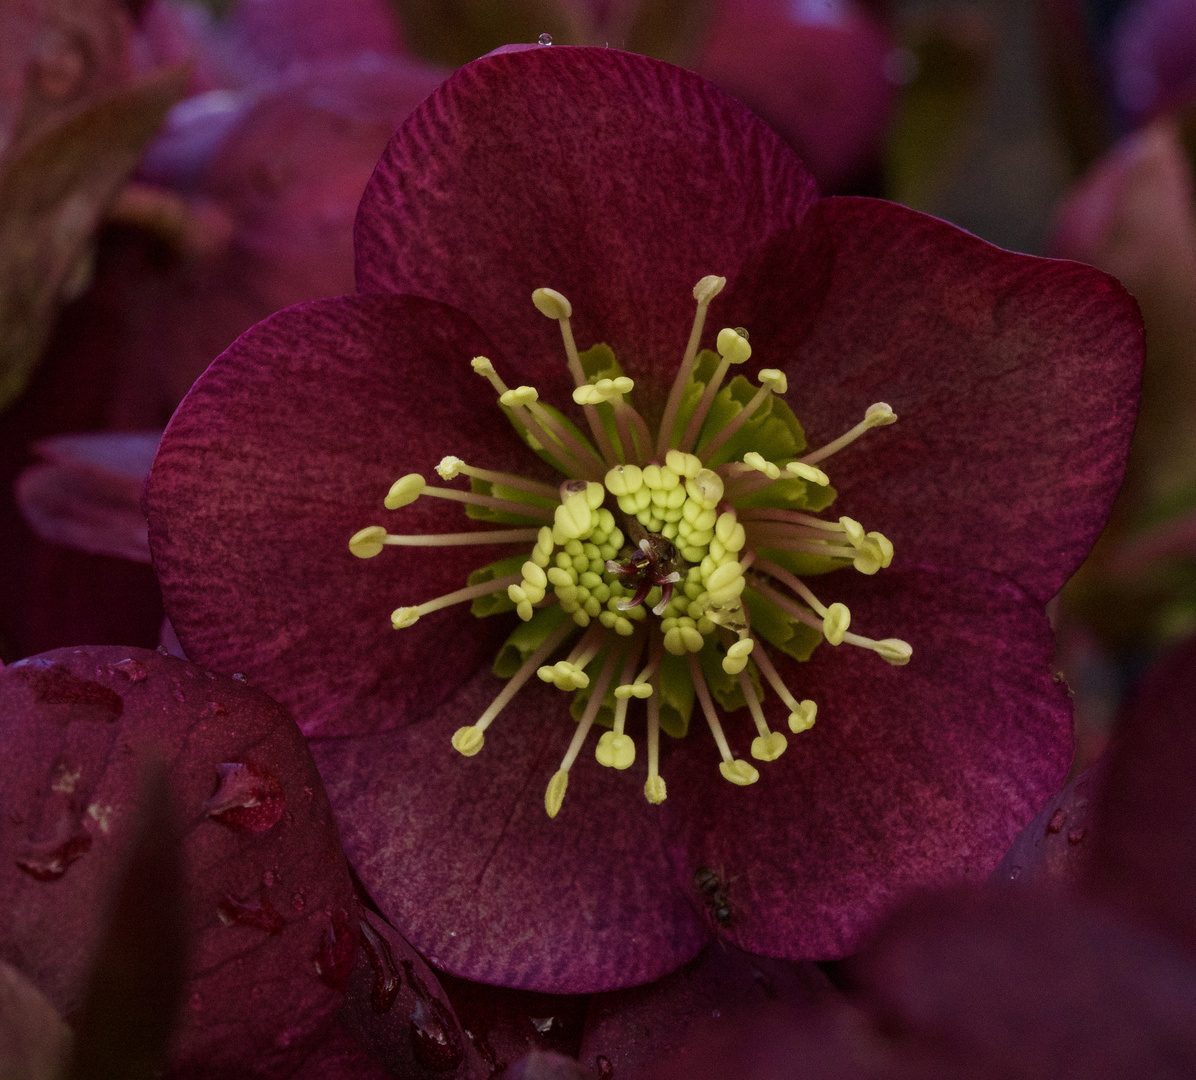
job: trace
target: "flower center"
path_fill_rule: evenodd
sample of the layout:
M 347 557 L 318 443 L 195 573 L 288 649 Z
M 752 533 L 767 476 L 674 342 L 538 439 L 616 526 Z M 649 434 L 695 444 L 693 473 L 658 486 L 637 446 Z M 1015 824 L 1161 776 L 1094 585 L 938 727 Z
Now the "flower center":
M 758 388 L 729 370 L 752 356 L 744 329 L 727 327 L 717 334 L 717 351 L 698 351 L 709 305 L 725 285 L 725 278 L 706 277 L 694 288 L 697 309 L 690 338 L 655 436 L 628 399 L 635 387 L 605 344 L 579 354 L 572 335 L 570 301 L 552 289 L 537 289 L 532 300 L 543 315 L 557 320 L 588 435 L 529 386 L 507 387 L 487 357 L 474 357 L 472 368 L 490 382 L 506 415 L 525 444 L 567 478 L 558 486 L 444 457 L 435 471 L 445 482 L 467 477 L 471 490 L 429 486 L 421 474 L 409 474 L 394 482 L 383 503 L 394 511 L 426 495 L 462 502 L 469 517 L 517 527 L 441 535 L 397 535 L 375 525 L 353 535 L 349 550 L 365 559 L 388 546 L 516 545 L 527 552 L 477 569 L 464 589 L 392 613 L 392 626 L 403 630 L 440 608 L 467 601 L 480 617 L 514 610 L 521 621 L 500 651 L 493 670 L 508 683 L 481 718 L 453 734 L 452 745 L 466 757 L 481 751 L 487 728 L 533 675 L 572 695 L 575 737 L 546 791 L 545 808 L 554 818 L 561 808 L 571 770 L 594 724 L 607 727 L 594 750 L 599 764 L 621 770 L 634 764 L 637 746 L 626 730 L 631 701 L 645 701 L 646 798 L 657 805 L 668 793 L 660 771 L 660 732 L 684 736 L 697 703 L 717 746 L 722 777 L 740 786 L 756 782 L 759 771 L 732 751 L 715 702 L 727 713 L 746 708 L 755 732 L 749 751 L 756 761 L 774 761 L 787 749 L 786 735 L 769 728 L 762 706 L 766 684 L 789 709 L 788 728 L 798 734 L 814 724 L 816 704 L 791 693 L 769 655 L 770 649 L 804 661 L 821 641 L 870 649 L 894 666 L 908 663 L 912 649 L 901 639 L 874 640 L 848 631 L 852 617 L 843 603 L 823 604 L 804 580 L 847 565 L 869 575 L 889 565 L 894 551 L 889 540 L 846 516 L 833 521 L 817 516 L 836 496 L 819 465 L 871 429 L 897 420 L 888 404 L 873 404 L 855 428 L 808 454 L 802 428 L 785 402 L 786 376 L 777 369 L 761 369 Z

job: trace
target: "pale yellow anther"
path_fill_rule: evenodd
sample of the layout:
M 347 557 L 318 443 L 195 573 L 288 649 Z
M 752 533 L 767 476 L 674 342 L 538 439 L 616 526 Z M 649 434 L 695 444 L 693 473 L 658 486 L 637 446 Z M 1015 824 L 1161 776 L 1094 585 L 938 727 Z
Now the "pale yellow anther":
M 800 733 L 812 727 L 815 721 L 817 712 L 817 705 L 813 700 L 805 699 L 799 703 L 798 708 L 791 713 L 788 719 L 789 729 L 794 733 Z
M 548 785 L 545 796 L 545 807 L 549 818 L 555 818 L 561 809 L 568 785 L 568 771 L 562 769 L 555 773 Z
M 743 457 L 743 462 L 751 468 L 763 473 L 771 479 L 776 480 L 780 475 L 780 470 L 778 466 L 766 459 L 756 451 L 750 451 Z
M 681 477 L 689 479 L 696 477 L 702 469 L 702 461 L 696 455 L 683 452 L 672 448 L 666 455 L 666 466 Z
M 757 770 L 747 762 L 741 759 L 735 759 L 721 762 L 719 768 L 723 777 L 730 782 L 739 786 L 746 786 L 754 783 L 760 778 Z
M 623 770 L 629 767 L 634 763 L 636 754 L 635 744 L 629 736 L 611 731 L 607 731 L 600 738 L 596 748 L 596 757 L 599 763 L 607 767 Z
M 645 784 L 644 793 L 646 798 L 651 804 L 658 805 L 665 801 L 667 794 L 667 788 L 664 779 L 658 775 L 650 775 Z
M 533 303 L 540 312 L 547 317 L 555 320 L 568 319 L 572 314 L 571 304 L 567 298 L 559 292 L 550 288 L 537 288 L 532 295 Z
M 837 602 L 830 605 L 823 620 L 823 630 L 826 640 L 832 645 L 838 645 L 842 643 L 845 634 L 849 628 L 851 618 L 849 609 L 843 603 Z
M 752 350 L 746 338 L 741 335 L 736 329 L 725 328 L 718 333 L 716 345 L 719 355 L 732 364 L 739 364 L 745 362 L 750 358 Z
M 603 484 L 592 481 L 587 483 L 584 493 L 585 500 L 589 508 L 593 511 L 597 511 L 602 505 L 605 499 L 606 492 Z
M 748 659 L 754 648 L 755 642 L 751 637 L 744 637 L 727 648 L 725 656 L 722 661 L 722 668 L 727 674 L 738 675 L 746 667 Z
M 866 410 L 865 419 L 872 426 L 883 426 L 895 422 L 898 418 L 889 405 L 883 402 L 873 404 Z
M 760 369 L 759 378 L 761 385 L 769 388 L 772 393 L 780 395 L 787 393 L 787 379 L 785 374 L 777 369 Z
M 449 455 L 444 457 L 436 467 L 436 471 L 443 480 L 448 481 L 456 478 L 460 473 L 461 469 L 466 463 L 458 457 Z
M 704 277 L 694 286 L 693 293 L 694 298 L 700 304 L 707 305 L 724 289 L 727 278 L 719 276 L 709 275 Z
M 635 494 L 643 485 L 643 475 L 641 469 L 634 465 L 620 465 L 609 470 L 605 477 L 605 488 L 618 498 Z
M 569 496 L 562 505 L 557 507 L 554 516 L 554 524 L 567 539 L 578 539 L 588 534 L 592 530 L 593 514 L 585 493 L 578 492 Z
M 484 743 L 484 732 L 474 725 L 460 727 L 454 734 L 451 741 L 453 746 L 458 752 L 467 757 L 475 756 L 481 749 Z
M 843 529 L 847 539 L 853 546 L 858 547 L 865 541 L 865 534 L 862 526 L 858 521 L 846 516 L 839 517 L 839 524 Z
M 426 489 L 426 483 L 422 475 L 416 473 L 412 473 L 404 476 L 394 482 L 384 500 L 384 505 L 389 509 L 398 509 L 415 501 Z
M 391 616 L 392 626 L 396 630 L 410 627 L 416 623 L 420 616 L 419 608 L 412 606 L 398 608 L 393 611 Z
M 872 648 L 888 663 L 894 666 L 903 666 L 910 661 L 912 654 L 912 647 L 906 642 L 900 639 L 885 639 L 875 643 Z
M 488 376 L 495 373 L 494 367 L 491 361 L 485 356 L 476 356 L 471 361 L 471 366 L 474 371 L 481 375 Z
M 551 682 L 559 689 L 566 692 L 578 689 L 583 689 L 589 685 L 590 679 L 586 673 L 568 661 L 559 661 L 555 664 L 543 666 L 537 669 L 537 675 L 543 682 Z
M 623 684 L 615 688 L 614 695 L 617 699 L 629 699 L 633 697 L 639 699 L 646 699 L 652 696 L 653 691 L 651 683 L 631 683 L 627 684 Z
M 362 559 L 371 558 L 379 554 L 383 549 L 385 538 L 387 534 L 385 528 L 378 526 L 370 526 L 360 530 L 349 539 L 349 548 L 352 554 Z
M 871 541 L 875 544 L 880 554 L 880 564 L 882 568 L 887 568 L 891 563 L 894 552 L 893 544 L 882 534 L 875 531 L 867 533 L 867 539 Z
M 548 579 L 544 570 L 533 562 L 529 561 L 524 563 L 521 569 L 525 583 L 530 583 L 540 589 L 545 589 L 548 583 Z
M 512 407 L 529 405 L 538 401 L 538 391 L 533 387 L 524 385 L 507 391 L 500 395 L 499 402 L 505 406 Z
M 715 471 L 708 469 L 701 469 L 692 477 L 686 480 L 686 490 L 689 496 L 704 509 L 713 510 L 722 498 L 724 493 L 724 484 L 722 479 Z
M 786 470 L 795 476 L 821 486 L 827 486 L 830 482 L 827 474 L 814 466 L 795 461 L 787 464 Z
M 713 594 L 729 586 L 738 579 L 742 577 L 743 569 L 740 563 L 732 561 L 721 565 L 707 578 L 705 583 L 708 591 Z
M 879 549 L 874 545 L 867 543 L 859 548 L 853 560 L 853 566 L 857 571 L 866 575 L 875 575 L 882 567 L 882 561 Z
M 754 738 L 751 747 L 751 754 L 753 758 L 763 761 L 773 761 L 780 757 L 787 747 L 787 741 L 781 732 L 771 732 L 767 735 Z

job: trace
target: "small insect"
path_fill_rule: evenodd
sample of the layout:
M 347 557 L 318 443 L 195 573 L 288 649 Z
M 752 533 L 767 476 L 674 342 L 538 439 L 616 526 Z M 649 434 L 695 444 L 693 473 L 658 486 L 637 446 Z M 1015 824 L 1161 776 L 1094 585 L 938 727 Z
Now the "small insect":
M 732 920 L 732 911 L 722 878 L 710 866 L 700 866 L 695 871 L 693 880 L 695 889 L 704 897 L 709 916 L 715 922 L 721 926 L 729 926 Z

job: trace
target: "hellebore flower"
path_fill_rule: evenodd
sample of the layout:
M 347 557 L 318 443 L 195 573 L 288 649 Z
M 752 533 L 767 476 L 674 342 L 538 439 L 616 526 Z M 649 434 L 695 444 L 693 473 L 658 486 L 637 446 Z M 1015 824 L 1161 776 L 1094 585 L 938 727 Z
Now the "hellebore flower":
M 985 874 L 1064 777 L 1071 752 L 1067 698 L 1047 673 L 1051 639 L 1041 608 L 1083 556 L 1112 502 L 1132 421 L 1142 347 L 1140 319 L 1124 291 L 1097 270 L 1003 253 L 943 223 L 877 200 L 818 199 L 808 173 L 764 124 L 698 76 L 620 51 L 544 47 L 487 58 L 462 69 L 420 106 L 391 142 L 365 192 L 356 227 L 358 294 L 282 311 L 241 337 L 197 382 L 166 430 L 147 490 L 151 546 L 169 612 L 187 654 L 214 668 L 243 670 L 293 709 L 317 756 L 352 863 L 381 910 L 434 965 L 476 980 L 563 993 L 645 983 L 695 956 L 714 928 L 748 951 L 792 958 L 843 956 L 898 896 L 920 885 Z M 497 526 L 480 549 L 461 542 L 452 499 Z M 837 440 L 896 414 L 901 420 L 828 457 Z M 481 565 L 466 597 L 499 614 L 479 619 L 451 599 Z M 613 730 L 576 757 L 599 710 Z M 824 463 L 839 492 L 835 516 L 813 517 L 835 494 L 819 474 Z M 754 376 L 714 388 L 734 359 Z M 669 539 L 667 515 L 679 508 L 691 531 Z M 697 868 L 710 867 L 720 887 L 697 887 Z M 674 740 L 690 724 L 715 731 Z M 706 306 L 718 329 L 702 336 Z

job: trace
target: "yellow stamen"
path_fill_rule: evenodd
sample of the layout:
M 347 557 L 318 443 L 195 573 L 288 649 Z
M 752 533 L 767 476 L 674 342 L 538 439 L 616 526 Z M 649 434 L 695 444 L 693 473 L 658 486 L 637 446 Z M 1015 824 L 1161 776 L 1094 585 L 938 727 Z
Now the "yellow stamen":
M 741 689 L 753 718 L 758 734 L 754 739 L 751 748 L 753 758 L 763 761 L 773 761 L 780 757 L 787 747 L 787 741 L 782 733 L 770 730 L 751 681 L 746 672 L 740 672 L 738 679 Z
M 519 575 L 511 575 L 458 590 L 419 605 L 396 608 L 392 614 L 392 626 L 396 629 L 403 629 L 411 626 L 422 616 L 449 606 L 475 599 L 480 596 L 495 592 L 503 591 L 520 580 Z
M 875 403 L 866 410 L 864 420 L 839 437 L 818 450 L 799 458 L 801 464 L 812 465 L 829 457 L 853 442 L 870 429 L 891 424 L 897 420 L 897 416 L 887 403 Z
M 707 462 L 742 428 L 770 394 L 784 395 L 787 391 L 787 379 L 783 372 L 776 369 L 762 369 L 759 374 L 761 387 L 749 402 L 706 443 L 701 448 L 701 461 Z
M 766 651 L 762 649 L 755 654 L 755 662 L 758 668 L 790 711 L 788 721 L 791 732 L 800 733 L 813 725 L 817 710 L 816 703 L 808 698 L 799 702 L 786 686 L 768 656 Z
M 726 780 L 741 786 L 753 783 L 759 778 L 758 771 L 747 762 L 733 757 L 714 708 L 712 700 L 699 664 L 695 655 L 688 656 L 691 677 L 697 697 L 721 756 L 720 771 Z
M 551 780 L 546 793 L 545 804 L 549 818 L 554 818 L 560 810 L 567 789 L 568 773 L 578 756 L 604 698 L 613 674 L 615 664 L 613 655 L 608 656 L 596 680 L 585 710 L 565 756 L 557 772 Z
M 694 287 L 693 294 L 698 306 L 685 352 L 676 377 L 672 385 L 658 434 L 656 458 L 663 457 L 668 447 L 677 445 L 673 440 L 673 430 L 685 387 L 690 377 L 704 327 L 709 304 L 722 290 L 726 283 L 726 278 L 711 275 L 702 278 Z
M 692 448 L 698 437 L 711 405 L 731 364 L 741 364 L 751 357 L 751 348 L 745 336 L 735 329 L 725 328 L 719 332 L 717 339 L 717 347 L 721 360 L 703 394 L 677 446 L 684 451 Z

